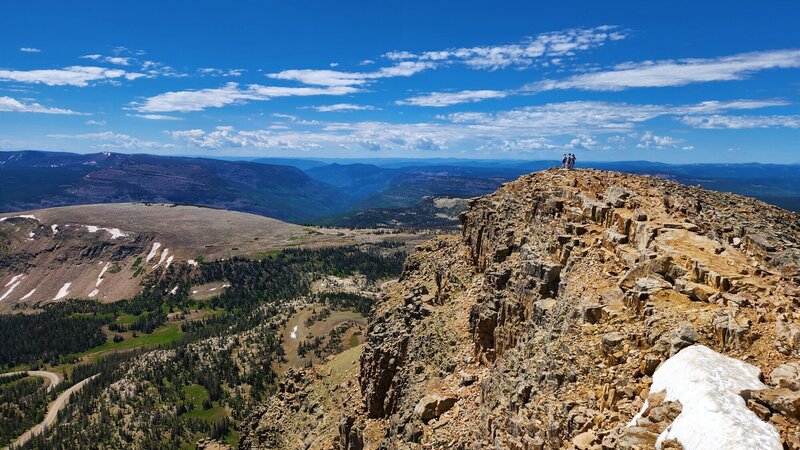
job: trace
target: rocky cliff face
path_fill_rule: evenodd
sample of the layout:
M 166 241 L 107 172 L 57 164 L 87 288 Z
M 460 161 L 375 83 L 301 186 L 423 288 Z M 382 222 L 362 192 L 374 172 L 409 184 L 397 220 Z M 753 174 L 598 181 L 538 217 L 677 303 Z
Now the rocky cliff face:
M 339 427 L 325 445 L 348 449 L 373 448 L 653 448 L 662 431 L 663 448 L 693 447 L 667 430 L 691 406 L 680 403 L 675 385 L 650 394 L 654 374 L 663 363 L 687 347 L 705 349 L 722 359 L 746 366 L 743 373 L 761 372 L 765 385 L 756 378 L 747 382 L 759 388 L 735 393 L 733 402 L 748 406 L 745 415 L 759 422 L 785 448 L 800 448 L 800 378 L 800 218 L 796 215 L 741 196 L 707 191 L 653 178 L 590 170 L 550 170 L 519 178 L 491 195 L 473 200 L 462 218 L 463 236 L 443 236 L 417 248 L 398 283 L 386 288 L 370 323 L 358 374 L 361 394 L 339 404 L 350 405 L 320 414 L 339 416 Z M 723 387 L 727 371 L 711 369 Z

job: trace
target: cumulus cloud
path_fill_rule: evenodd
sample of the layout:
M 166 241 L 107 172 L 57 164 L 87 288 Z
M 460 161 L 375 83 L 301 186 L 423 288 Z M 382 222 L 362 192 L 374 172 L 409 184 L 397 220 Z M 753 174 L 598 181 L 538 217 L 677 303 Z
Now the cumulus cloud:
M 340 103 L 336 104 L 315 106 L 312 108 L 320 112 L 343 112 L 347 111 L 370 110 L 375 110 L 379 109 L 372 106 L 366 105 L 361 105 L 345 103 Z
M 444 107 L 456 104 L 477 102 L 487 99 L 503 98 L 510 94 L 506 91 L 488 90 L 466 90 L 457 92 L 435 92 L 423 95 L 411 97 L 404 100 L 400 100 L 395 103 L 402 105 L 408 105 L 432 107 Z
M 709 129 L 745 129 L 768 128 L 800 128 L 800 116 L 796 115 L 765 115 L 761 116 L 749 115 L 712 115 L 708 116 L 685 116 L 680 119 L 681 122 L 694 128 Z
M 525 89 L 531 91 L 544 91 L 558 89 L 576 89 L 594 91 L 616 91 L 631 88 L 681 86 L 696 83 L 719 81 L 741 80 L 756 72 L 771 69 L 800 67 L 800 50 L 774 50 L 739 54 L 717 58 L 650 61 L 619 64 L 611 70 L 577 75 L 561 80 L 547 80 L 527 85 Z
M 50 86 L 63 86 L 67 85 L 81 87 L 87 87 L 91 82 L 102 81 L 112 81 L 121 79 L 132 80 L 145 76 L 144 74 L 135 72 L 129 72 L 119 69 L 110 69 L 101 67 L 85 66 L 72 66 L 61 69 L 45 69 L 21 71 L 17 70 L 0 70 L 0 80 L 5 81 L 13 81 L 27 83 L 44 84 Z
M 572 139 L 568 145 L 569 148 L 574 149 L 591 150 L 599 143 L 590 136 L 586 135 L 582 135 Z
M 285 87 L 252 85 L 242 88 L 236 83 L 228 83 L 222 87 L 196 90 L 168 92 L 147 98 L 142 102 L 133 105 L 136 110 L 147 113 L 184 112 L 200 111 L 214 107 L 221 107 L 232 104 L 240 104 L 248 101 L 265 100 L 277 97 L 304 96 L 316 96 L 329 95 L 336 96 L 350 94 L 358 91 L 355 87 L 343 86 L 319 87 Z
M 646 149 L 655 149 L 676 148 L 677 144 L 676 140 L 668 136 L 659 136 L 654 134 L 650 131 L 647 131 L 640 137 L 639 142 L 636 146 L 637 148 Z
M 105 126 L 106 124 L 107 123 L 103 120 L 88 120 L 84 123 L 87 125 L 100 126 Z
M 44 114 L 71 115 L 84 115 L 84 114 L 67 109 L 50 107 L 46 107 L 36 103 L 24 103 L 10 97 L 4 96 L 0 96 L 0 111 L 5 112 L 43 113 Z
M 209 130 L 199 129 L 180 130 L 169 133 L 173 139 L 184 144 L 207 149 L 233 148 L 237 147 L 299 150 L 324 149 L 412 151 L 434 151 L 457 148 L 471 148 L 486 152 L 520 152 L 553 151 L 568 149 L 606 149 L 613 142 L 620 146 L 626 145 L 623 136 L 634 134 L 636 129 L 649 121 L 660 117 L 679 116 L 698 111 L 727 111 L 752 107 L 762 107 L 773 103 L 741 100 L 729 102 L 706 102 L 682 105 L 660 105 L 595 102 L 575 102 L 555 103 L 495 112 L 462 112 L 436 116 L 438 121 L 411 123 L 395 123 L 375 121 L 345 122 L 306 121 L 297 117 L 280 114 L 274 117 L 287 120 L 278 125 L 255 130 L 240 130 L 230 127 L 222 127 Z M 669 137 L 647 133 L 635 136 L 636 143 L 647 148 L 677 146 L 679 141 Z M 601 135 L 611 135 L 607 142 L 599 144 Z
M 32 47 L 22 47 L 19 49 L 21 52 L 32 53 L 41 53 L 41 49 Z

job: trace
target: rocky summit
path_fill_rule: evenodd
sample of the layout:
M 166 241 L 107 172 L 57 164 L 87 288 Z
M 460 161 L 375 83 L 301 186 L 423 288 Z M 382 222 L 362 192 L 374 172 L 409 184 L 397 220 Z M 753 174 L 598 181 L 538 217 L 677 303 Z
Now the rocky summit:
M 682 185 L 657 178 L 593 170 L 552 170 L 524 176 L 487 196 L 473 199 L 461 217 L 462 235 L 444 235 L 422 245 L 408 259 L 400 281 L 383 286 L 382 298 L 369 320 L 366 344 L 359 360 L 352 355 L 332 357 L 326 364 L 289 373 L 273 398 L 252 417 L 241 438 L 242 448 L 414 449 L 418 448 L 587 449 L 636 449 L 655 448 L 800 449 L 800 216 L 749 198 Z

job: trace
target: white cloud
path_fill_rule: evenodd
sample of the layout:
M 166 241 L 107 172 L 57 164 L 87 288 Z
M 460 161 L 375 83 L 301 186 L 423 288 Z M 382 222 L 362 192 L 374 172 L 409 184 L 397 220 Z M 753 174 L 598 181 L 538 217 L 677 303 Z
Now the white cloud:
M 577 75 L 561 80 L 547 80 L 528 85 L 524 88 L 533 92 L 559 89 L 575 89 L 595 91 L 616 91 L 630 88 L 680 86 L 696 83 L 719 81 L 741 80 L 758 71 L 780 68 L 800 68 L 800 50 L 775 50 L 740 54 L 722 57 L 705 59 L 691 59 L 652 61 L 620 64 L 612 70 Z
M 362 86 L 376 79 L 396 77 L 407 77 L 434 67 L 431 62 L 423 62 L 403 61 L 392 66 L 380 68 L 372 72 L 345 72 L 325 69 L 321 70 L 309 69 L 294 69 L 268 74 L 268 78 L 295 81 L 308 85 L 325 86 Z
M 657 149 L 676 148 L 677 141 L 671 137 L 667 136 L 659 136 L 654 134 L 650 131 L 646 131 L 640 138 L 639 143 L 635 146 L 638 148 L 645 149 L 649 149 L 653 148 Z
M 48 107 L 43 106 L 37 103 L 23 103 L 13 98 L 5 96 L 0 96 L 0 111 L 5 112 L 43 113 L 46 114 L 69 115 L 84 115 L 84 114 L 67 109 Z
M 238 77 L 242 75 L 245 71 L 244 69 L 230 69 L 208 68 L 201 68 L 197 71 L 203 75 L 215 77 Z
M 128 150 L 137 149 L 161 149 L 175 147 L 171 144 L 164 144 L 159 142 L 142 140 L 133 137 L 127 134 L 117 133 L 110 131 L 72 135 L 66 134 L 56 134 L 48 135 L 48 137 L 56 139 L 71 139 L 93 141 L 98 143 L 92 147 L 108 149 L 124 149 Z
M 126 66 L 130 65 L 134 58 L 127 57 L 113 56 L 105 56 L 98 54 L 87 54 L 79 58 L 105 62 L 118 65 Z
M 591 150 L 599 143 L 590 136 L 586 135 L 581 135 L 571 140 L 568 146 L 569 148 L 574 149 Z
M 200 111 L 213 107 L 221 107 L 232 104 L 240 104 L 247 101 L 266 100 L 277 97 L 330 95 L 336 96 L 354 93 L 357 89 L 347 86 L 315 87 L 282 87 L 255 85 L 250 85 L 245 88 L 240 88 L 237 83 L 227 83 L 224 87 L 218 88 L 203 89 L 194 91 L 180 91 L 163 93 L 146 99 L 141 104 L 135 104 L 134 108 L 139 111 L 156 113 L 167 112 L 183 112 Z
M 22 47 L 19 49 L 21 52 L 32 53 L 41 53 L 41 49 L 32 47 Z
M 183 120 L 183 118 L 174 116 L 155 114 L 128 114 L 129 117 L 136 117 L 151 120 L 174 121 L 178 121 Z
M 80 87 L 84 87 L 88 86 L 90 82 L 99 81 L 110 81 L 122 78 L 129 80 L 133 80 L 144 76 L 144 74 L 133 72 L 127 72 L 123 70 L 88 66 L 71 66 L 61 69 L 46 69 L 22 71 L 12 70 L 0 70 L 0 80 L 21 82 L 28 83 L 45 84 L 51 86 L 62 86 L 67 85 Z
M 579 101 L 547 104 L 491 113 L 462 112 L 449 114 L 440 118 L 464 125 L 487 130 L 506 129 L 536 130 L 538 135 L 605 133 L 622 132 L 634 129 L 636 125 L 663 116 L 676 116 L 702 114 L 785 105 L 783 101 L 760 101 L 737 100 L 725 102 L 715 101 L 684 105 L 663 105 L 618 103 Z
M 88 120 L 84 123 L 87 125 L 100 126 L 105 126 L 106 124 L 107 123 L 103 120 Z
M 460 62 L 473 69 L 496 70 L 511 67 L 525 68 L 535 64 L 545 64 L 573 56 L 578 52 L 590 50 L 601 46 L 608 42 L 626 38 L 625 33 L 613 26 L 604 25 L 599 27 L 570 29 L 540 34 L 526 39 L 521 42 L 512 44 L 481 46 L 421 52 L 417 54 L 406 51 L 395 51 L 387 53 L 383 56 L 390 60 L 448 62 Z
M 466 90 L 457 92 L 435 92 L 423 95 L 408 98 L 404 100 L 397 101 L 396 103 L 402 105 L 408 105 L 432 107 L 444 107 L 456 104 L 476 102 L 489 99 L 503 98 L 510 94 L 506 91 L 486 90 Z
M 379 109 L 372 106 L 366 105 L 361 105 L 345 103 L 338 103 L 338 104 L 315 106 L 312 108 L 320 112 L 342 112 L 346 111 L 369 110 L 375 110 Z
M 360 62 L 359 65 L 370 65 L 375 63 L 375 61 L 370 59 L 365 59 Z
M 744 129 L 767 128 L 800 128 L 800 116 L 796 115 L 768 115 L 764 116 L 744 115 L 712 115 L 708 116 L 685 116 L 680 119 L 681 122 L 694 128 L 709 129 Z

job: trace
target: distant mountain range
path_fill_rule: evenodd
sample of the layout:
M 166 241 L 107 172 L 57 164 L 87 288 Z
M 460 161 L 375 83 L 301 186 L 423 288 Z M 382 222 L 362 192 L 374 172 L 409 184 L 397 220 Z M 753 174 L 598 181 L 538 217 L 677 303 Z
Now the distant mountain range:
M 106 153 L 83 155 L 65 153 L 24 151 L 0 153 L 0 211 L 16 211 L 67 205 L 139 201 L 195 204 L 251 213 L 292 221 L 305 221 L 343 211 L 351 203 L 339 190 L 312 178 L 296 167 L 240 161 L 224 161 L 211 159 Z
M 232 158 L 218 159 L 108 153 L 86 154 L 34 151 L 0 152 L 0 213 L 66 205 L 138 201 L 186 203 L 252 213 L 295 222 L 336 224 L 338 219 L 347 217 L 350 225 L 355 213 L 375 210 L 359 218 L 373 218 L 376 225 L 392 209 L 418 208 L 409 211 L 433 211 L 429 208 L 416 206 L 426 197 L 468 198 L 492 192 L 503 183 L 510 181 L 521 175 L 559 165 L 557 161 L 468 160 L 448 159 L 368 159 L 350 160 L 267 158 L 244 160 Z M 790 210 L 800 212 L 800 165 L 750 164 L 700 164 L 674 165 L 644 161 L 580 162 L 578 166 L 657 176 L 688 184 L 755 197 Z M 421 219 L 418 223 L 439 223 Z M 364 226 L 369 224 L 360 219 L 358 223 Z

